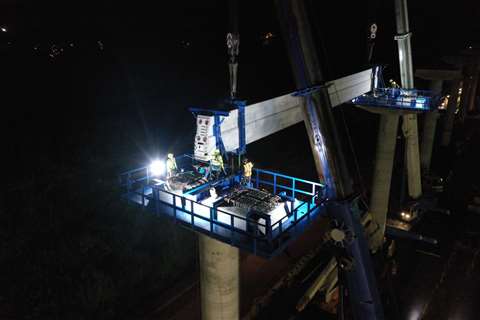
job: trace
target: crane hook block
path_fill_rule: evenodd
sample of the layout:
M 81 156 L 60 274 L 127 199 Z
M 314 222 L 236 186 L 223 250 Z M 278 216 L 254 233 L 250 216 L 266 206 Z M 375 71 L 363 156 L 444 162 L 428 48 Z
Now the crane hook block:
M 240 42 L 239 38 L 239 34 L 228 33 L 227 36 L 227 46 L 228 54 L 233 57 L 235 57 L 239 55 L 239 42 Z

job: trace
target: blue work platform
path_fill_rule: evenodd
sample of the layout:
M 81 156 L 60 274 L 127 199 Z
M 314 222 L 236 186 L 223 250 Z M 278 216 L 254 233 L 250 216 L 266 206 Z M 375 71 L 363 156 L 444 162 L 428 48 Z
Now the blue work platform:
M 357 97 L 352 100 L 352 103 L 363 106 L 376 107 L 391 110 L 417 112 L 427 112 L 435 109 L 440 97 L 432 96 L 432 92 L 423 90 L 396 88 L 377 88 L 370 92 Z
M 197 232 L 199 232 L 221 241 L 263 257 L 269 258 L 281 253 L 291 241 L 300 235 L 313 219 L 325 212 L 324 207 L 324 196 L 325 185 L 265 170 L 255 169 L 252 179 L 252 184 L 255 189 L 267 190 L 271 193 L 289 199 L 289 213 L 272 223 L 270 216 L 265 216 L 261 219 L 253 219 L 230 212 L 217 207 L 212 203 L 194 200 L 188 193 L 182 194 L 175 192 L 168 191 L 163 182 L 150 176 L 148 166 L 126 172 L 120 175 L 120 182 L 123 192 L 122 197 L 127 201 L 155 214 L 167 216 L 180 225 Z M 238 181 L 239 176 L 232 175 L 224 178 L 233 181 Z

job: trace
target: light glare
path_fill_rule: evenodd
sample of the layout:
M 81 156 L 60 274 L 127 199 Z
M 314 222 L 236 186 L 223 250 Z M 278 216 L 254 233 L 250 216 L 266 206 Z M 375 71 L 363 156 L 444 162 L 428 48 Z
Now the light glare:
M 164 174 L 165 174 L 165 168 L 166 170 L 165 162 L 160 160 L 154 160 L 150 165 L 150 172 L 152 176 L 160 176 Z

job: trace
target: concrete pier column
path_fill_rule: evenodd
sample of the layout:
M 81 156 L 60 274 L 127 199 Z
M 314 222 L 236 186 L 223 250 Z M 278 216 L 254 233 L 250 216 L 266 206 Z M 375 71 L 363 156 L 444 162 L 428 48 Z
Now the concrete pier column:
M 377 146 L 372 186 L 372 192 L 370 202 L 370 212 L 375 222 L 377 223 L 380 230 L 375 233 L 374 237 L 371 241 L 371 249 L 375 251 L 382 246 L 386 223 L 388 208 L 392 174 L 395 151 L 399 117 L 397 114 L 382 114 L 380 120 L 377 142 Z
M 430 167 L 433 149 L 436 130 L 437 122 L 439 115 L 436 109 L 439 106 L 434 106 L 435 110 L 425 114 L 424 122 L 422 139 L 421 144 L 421 153 L 420 157 L 421 161 L 421 168 L 424 173 L 428 173 L 430 171 Z M 432 80 L 430 89 L 434 95 L 440 95 L 442 92 L 443 80 Z
M 467 113 L 469 97 L 470 97 L 472 81 L 472 77 L 467 75 L 464 80 L 463 82 L 463 86 L 460 103 L 459 115 L 459 119 L 462 123 L 465 120 Z
M 437 110 L 425 114 L 423 131 L 421 149 L 421 168 L 423 173 L 429 173 L 434 143 L 437 124 L 438 118 L 439 118 L 439 114 Z
M 457 110 L 458 104 L 459 90 L 462 86 L 461 81 L 454 81 L 452 85 L 451 90 L 450 97 L 448 101 L 447 110 L 444 125 L 441 144 L 445 147 L 450 144 L 453 128 L 455 116 L 455 111 Z
M 477 94 L 478 82 L 478 70 L 473 76 L 471 81 L 472 81 L 470 89 L 469 99 L 467 105 L 467 113 L 470 112 L 474 111 L 475 107 L 475 103 Z
M 414 83 L 413 70 L 411 40 L 410 42 L 411 33 L 409 29 L 409 20 L 408 15 L 407 0 L 395 0 L 395 10 L 397 34 L 395 38 L 397 41 L 398 47 L 400 71 L 402 88 L 410 89 L 414 88 Z M 408 194 L 414 199 L 419 198 L 422 193 L 421 182 L 420 155 L 418 141 L 418 126 L 416 114 L 408 114 L 403 116 L 403 123 L 402 127 L 405 137 L 407 160 L 408 184 Z
M 203 320 L 238 320 L 240 303 L 239 290 L 240 283 L 239 279 L 240 275 L 239 270 L 239 249 L 204 235 L 199 234 L 199 241 L 200 275 L 201 293 L 201 307 Z
M 421 177 L 420 158 L 419 146 L 418 141 L 418 133 L 417 114 L 408 114 L 403 116 L 402 130 L 405 138 L 406 150 L 407 171 L 408 177 L 408 192 L 409 196 L 413 199 L 417 199 L 421 197 L 422 193 Z

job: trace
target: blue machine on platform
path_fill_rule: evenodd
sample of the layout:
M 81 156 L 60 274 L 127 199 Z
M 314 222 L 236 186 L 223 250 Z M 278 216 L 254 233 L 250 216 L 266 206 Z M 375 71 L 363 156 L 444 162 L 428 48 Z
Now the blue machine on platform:
M 213 134 L 215 138 L 215 145 L 218 150 L 220 150 L 221 154 L 228 159 L 228 154 L 226 151 L 225 146 L 222 139 L 221 130 L 221 126 L 224 119 L 230 115 L 230 112 L 225 110 L 210 109 L 194 107 L 189 108 L 189 110 L 196 117 L 199 115 L 205 115 L 212 116 L 214 120 L 213 125 Z M 238 121 L 237 119 L 239 145 L 237 150 L 235 152 L 237 156 L 243 156 L 246 152 L 246 143 L 245 120 L 245 111 L 246 101 L 234 99 L 229 101 L 228 103 L 232 108 L 237 109 L 238 113 Z
M 213 127 L 213 133 L 215 138 L 215 142 L 216 148 L 220 151 L 223 156 L 227 156 L 223 141 L 221 135 L 221 125 L 223 121 L 224 117 L 229 117 L 229 112 L 227 111 L 193 107 L 188 109 L 195 117 L 199 114 L 205 114 L 213 116 L 214 120 Z

